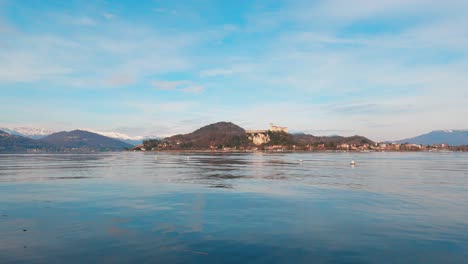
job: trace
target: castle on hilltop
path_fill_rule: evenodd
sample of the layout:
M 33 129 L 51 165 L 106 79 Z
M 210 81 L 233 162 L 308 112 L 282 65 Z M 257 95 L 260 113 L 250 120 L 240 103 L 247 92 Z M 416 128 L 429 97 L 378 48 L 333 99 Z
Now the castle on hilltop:
M 288 133 L 288 129 L 287 127 L 275 126 L 274 124 L 270 123 L 269 125 L 269 129 L 267 130 L 246 130 L 246 134 L 250 136 L 248 137 L 255 145 L 259 145 L 267 143 L 271 140 L 270 139 L 268 132 L 283 133 Z
M 275 126 L 274 124 L 270 123 L 269 126 L 269 131 L 276 132 L 281 132 L 288 133 L 288 127 Z
M 276 132 L 281 132 L 288 133 L 288 127 L 285 127 L 277 126 L 272 123 L 269 124 L 269 129 L 267 130 L 246 130 L 246 133 L 249 134 L 262 134 L 269 132 L 267 131 Z

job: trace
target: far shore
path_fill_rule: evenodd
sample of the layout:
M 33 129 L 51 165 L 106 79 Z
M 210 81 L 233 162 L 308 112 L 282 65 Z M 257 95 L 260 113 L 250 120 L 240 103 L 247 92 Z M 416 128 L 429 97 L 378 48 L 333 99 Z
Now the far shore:
M 160 152 L 165 153 L 447 153 L 468 152 L 468 151 L 355 151 L 333 150 L 316 150 L 312 151 L 308 150 L 285 150 L 281 151 L 265 150 L 144 150 L 146 151 L 138 150 L 129 150 L 128 152 L 156 153 Z
M 37 154 L 57 154 L 61 155 L 72 154 L 90 154 L 113 153 L 122 153 L 126 152 L 133 153 L 209 153 L 218 154 L 241 153 L 262 153 L 277 154 L 284 153 L 282 154 L 303 153 L 464 153 L 468 152 L 468 151 L 460 150 L 453 151 L 451 150 L 436 150 L 430 151 L 426 150 L 418 151 L 400 151 L 393 150 L 385 151 L 378 151 L 374 150 L 366 151 L 340 150 L 211 150 L 194 149 L 190 150 L 128 150 L 106 151 L 81 151 L 47 152 L 36 151 L 28 152 L 0 152 L 0 155 Z

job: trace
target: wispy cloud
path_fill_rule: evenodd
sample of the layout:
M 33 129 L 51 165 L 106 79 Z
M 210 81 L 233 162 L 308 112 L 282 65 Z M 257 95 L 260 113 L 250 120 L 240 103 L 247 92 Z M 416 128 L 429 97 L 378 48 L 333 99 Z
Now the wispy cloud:
M 159 81 L 153 81 L 153 85 L 156 89 L 166 91 L 178 91 L 186 93 L 199 93 L 203 92 L 205 88 L 203 86 L 192 83 L 194 82 L 184 80 L 172 81 L 163 81 L 157 80 Z
M 166 13 L 174 15 L 178 13 L 177 12 L 176 10 L 172 10 L 165 8 L 160 7 L 158 8 L 153 8 L 152 10 L 158 13 Z
M 107 12 L 105 12 L 104 14 L 103 12 L 103 16 L 107 19 L 110 20 L 115 18 L 116 16 L 115 14 Z
M 184 81 L 153 81 L 153 85 L 156 89 L 161 90 L 175 90 L 180 87 L 186 84 L 188 82 Z
M 190 86 L 186 86 L 180 90 L 186 93 L 199 93 L 203 92 L 205 88 L 203 86 L 197 85 L 188 85 Z
M 107 83 L 112 86 L 124 86 L 132 84 L 135 82 L 135 78 L 133 76 L 125 74 L 113 74 L 107 81 Z
M 91 18 L 87 17 L 82 17 L 74 19 L 70 22 L 73 24 L 83 26 L 93 26 L 97 24 L 95 20 Z
M 1 46 L 0 53 L 0 83 L 5 82 L 35 82 L 40 81 L 54 84 L 76 86 L 83 82 L 84 87 L 94 87 L 94 89 L 114 84 L 119 86 L 123 83 L 131 84 L 130 78 L 135 80 L 151 75 L 186 69 L 191 66 L 189 60 L 181 54 L 181 50 L 195 42 L 195 38 L 182 34 L 178 36 L 168 36 L 147 28 L 140 28 L 134 31 L 132 26 L 119 24 L 115 26 L 111 24 L 105 32 L 80 32 L 69 37 L 58 34 L 30 34 L 16 29 L 7 31 L 8 37 L 0 41 Z M 166 63 L 155 63 L 162 60 Z
M 220 68 L 222 69 L 215 69 L 205 70 L 200 73 L 201 78 L 202 77 L 206 77 L 221 76 L 231 75 L 235 72 L 231 69 L 224 69 Z

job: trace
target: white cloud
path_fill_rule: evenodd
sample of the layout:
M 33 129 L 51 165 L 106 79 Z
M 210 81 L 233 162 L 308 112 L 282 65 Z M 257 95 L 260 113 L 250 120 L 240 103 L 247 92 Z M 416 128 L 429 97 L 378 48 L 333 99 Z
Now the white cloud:
M 153 8 L 152 10 L 158 13 L 165 13 L 175 15 L 177 14 L 177 11 L 175 10 L 173 10 L 165 8 Z
M 221 76 L 222 77 L 235 76 L 239 77 L 251 74 L 256 72 L 257 68 L 265 65 L 259 63 L 255 60 L 248 59 L 246 60 L 240 60 L 238 58 L 231 61 L 222 63 L 225 65 L 219 65 L 225 67 L 214 68 L 203 70 L 199 74 L 201 78 L 217 77 Z
M 204 91 L 204 87 L 200 85 L 197 85 L 190 81 L 185 80 L 171 81 L 166 81 L 156 80 L 158 81 L 153 81 L 153 85 L 156 89 L 166 91 L 178 91 L 186 93 L 200 93 Z
M 184 93 L 200 93 L 204 91 L 204 87 L 199 85 L 191 85 L 187 86 L 181 89 Z
M 46 64 L 41 63 L 41 57 L 30 52 L 5 52 L 5 49 L 4 52 L 0 51 L 0 81 L 11 83 L 33 82 L 38 81 L 44 78 L 52 78 L 73 72 L 73 69 L 63 65 L 53 62 Z
M 188 81 L 166 81 L 156 80 L 158 81 L 153 81 L 153 85 L 156 89 L 161 90 L 175 90 L 188 83 L 186 82 Z
M 433 1 L 421 0 L 382 0 L 378 1 L 368 0 L 357 0 L 353 1 L 341 0 L 325 0 L 311 3 L 310 1 L 300 1 L 294 2 L 281 11 L 283 19 L 289 19 L 307 23 L 315 21 L 317 23 L 325 23 L 332 26 L 345 25 L 355 21 L 367 19 L 375 19 L 389 17 L 399 18 L 409 16 L 417 19 L 423 17 L 435 20 L 440 17 L 463 16 L 468 7 L 468 3 L 463 0 Z
M 231 75 L 235 72 L 231 69 L 211 69 L 209 70 L 205 70 L 200 73 L 200 77 L 207 77 L 222 76 Z
M 113 74 L 107 81 L 107 83 L 112 86 L 126 86 L 135 83 L 135 79 L 133 76 L 126 74 Z
M 72 24 L 83 26 L 93 26 L 97 24 L 95 20 L 91 18 L 87 17 L 81 17 L 72 20 Z
M 70 36 L 48 33 L 26 33 L 14 28 L 7 31 L 4 38 L 0 40 L 0 83 L 22 82 L 45 82 L 49 85 L 54 84 L 95 89 L 109 86 L 113 84 L 120 85 L 124 83 L 129 84 L 149 75 L 156 75 L 169 72 L 188 69 L 192 66 L 188 57 L 182 54 L 187 47 L 198 41 L 196 36 L 183 33 L 169 36 L 148 28 L 136 27 L 118 22 L 110 22 L 106 31 L 79 32 Z
M 106 19 L 110 20 L 115 18 L 116 16 L 117 15 L 108 12 L 104 12 L 106 13 L 103 13 L 103 15 Z

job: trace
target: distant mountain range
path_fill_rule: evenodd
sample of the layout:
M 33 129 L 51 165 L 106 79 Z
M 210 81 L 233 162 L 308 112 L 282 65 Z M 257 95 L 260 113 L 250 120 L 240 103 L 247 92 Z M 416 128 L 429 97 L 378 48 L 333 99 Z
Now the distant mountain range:
M 86 149 L 102 151 L 122 150 L 133 146 L 119 140 L 114 139 L 94 133 L 88 131 L 80 130 L 76 130 L 68 132 L 58 132 L 45 137 L 40 140 L 47 143 L 52 145 L 59 146 L 66 149 Z
M 83 130 L 91 132 L 98 134 L 115 139 L 122 141 L 131 145 L 137 145 L 142 143 L 144 139 L 152 138 L 156 138 L 158 137 L 150 136 L 130 136 L 122 133 L 116 132 L 110 132 L 96 131 L 92 130 L 82 129 Z
M 0 153 L 7 153 L 26 152 L 38 150 L 39 151 L 55 151 L 56 147 L 48 143 L 33 139 L 17 135 L 13 135 L 1 130 L 0 131 Z
M 16 135 L 25 137 L 33 139 L 40 139 L 57 132 L 57 131 L 50 130 L 41 128 L 23 127 L 15 127 L 13 128 L 0 128 L 3 131 L 12 135 Z M 91 132 L 122 141 L 131 145 L 136 145 L 141 144 L 144 139 L 155 138 L 154 136 L 130 136 L 122 133 L 114 132 L 105 132 L 97 131 L 86 129 L 78 129 Z
M 134 146 L 118 140 L 114 139 L 90 132 L 81 130 L 76 130 L 68 132 L 58 132 L 39 139 L 33 139 L 17 135 L 13 135 L 4 131 L 0 130 L 0 152 L 8 153 L 27 152 L 29 153 L 34 152 L 82 152 L 105 151 L 114 151 L 125 150 Z
M 1 130 L 12 135 L 22 136 L 25 137 L 35 139 L 39 139 L 54 133 L 57 131 L 54 131 L 40 128 L 22 127 L 16 127 L 11 129 L 5 128 L 0 128 L 0 130 Z
M 468 145 L 468 130 L 437 130 L 411 138 L 395 141 L 398 143 L 410 143 L 426 145 L 445 144 L 451 145 L 453 146 Z

